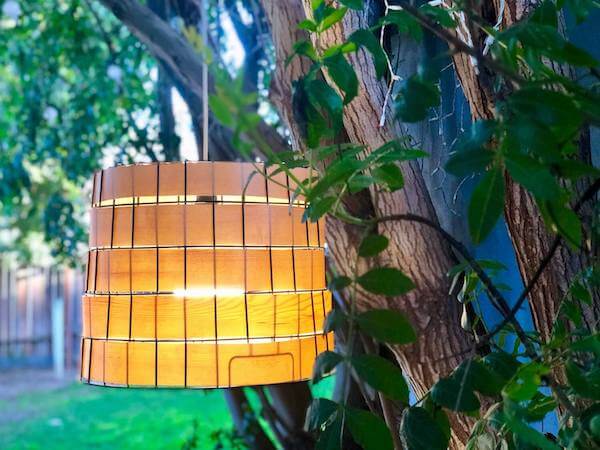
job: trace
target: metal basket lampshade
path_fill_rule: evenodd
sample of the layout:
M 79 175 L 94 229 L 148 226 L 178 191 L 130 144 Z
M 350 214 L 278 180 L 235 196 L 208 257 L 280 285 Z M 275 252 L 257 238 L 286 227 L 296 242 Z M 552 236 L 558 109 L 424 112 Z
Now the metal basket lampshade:
M 323 335 L 324 318 L 331 308 L 331 294 L 326 290 L 324 253 L 325 231 L 323 223 L 302 222 L 305 205 L 303 199 L 290 197 L 296 185 L 285 173 L 279 173 L 270 180 L 258 172 L 267 170 L 264 166 L 237 162 L 188 162 L 120 166 L 98 172 L 94 177 L 86 290 L 82 300 L 83 323 L 81 380 L 87 383 L 123 387 L 174 387 L 207 388 L 279 383 L 309 379 L 316 354 L 333 347 L 332 335 Z M 294 169 L 298 179 L 307 178 L 304 169 Z

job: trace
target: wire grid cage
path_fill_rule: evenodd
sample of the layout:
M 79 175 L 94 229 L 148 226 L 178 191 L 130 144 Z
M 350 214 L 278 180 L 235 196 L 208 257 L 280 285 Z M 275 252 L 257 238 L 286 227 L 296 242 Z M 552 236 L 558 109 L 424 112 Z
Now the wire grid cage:
M 332 307 L 331 293 L 325 289 L 325 235 L 324 220 L 314 223 L 301 221 L 306 206 L 303 197 L 290 195 L 297 188 L 294 180 L 305 180 L 306 169 L 294 169 L 292 178 L 282 172 L 276 173 L 261 164 L 232 162 L 183 162 L 144 164 L 114 167 L 96 173 L 93 182 L 90 237 L 85 292 L 82 298 L 83 319 L 81 380 L 86 383 L 122 387 L 167 387 L 212 388 L 300 381 L 310 378 L 314 360 L 319 353 L 333 347 L 333 335 L 323 333 L 324 318 Z

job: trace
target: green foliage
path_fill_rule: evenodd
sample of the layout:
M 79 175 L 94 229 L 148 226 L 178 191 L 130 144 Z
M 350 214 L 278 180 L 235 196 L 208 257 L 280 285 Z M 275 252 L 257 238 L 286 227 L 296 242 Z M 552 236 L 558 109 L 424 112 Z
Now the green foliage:
M 371 270 L 360 276 L 356 280 L 363 288 L 372 293 L 390 296 L 395 296 L 404 294 L 414 288 L 414 285 L 409 278 L 397 269 L 389 267 L 380 267 Z
M 503 169 L 497 168 L 493 168 L 485 174 L 485 175 L 473 192 L 468 210 L 469 228 L 472 239 L 476 243 L 481 242 L 490 232 L 502 214 L 504 203 L 504 196 L 505 186 Z
M 333 371 L 337 365 L 343 361 L 343 357 L 338 353 L 331 351 L 325 351 L 318 355 L 314 365 L 313 372 L 313 376 L 312 380 L 314 384 L 319 381 L 324 377 Z
M 372 309 L 359 314 L 356 318 L 356 322 L 362 331 L 381 342 L 393 344 L 407 344 L 416 341 L 416 335 L 409 321 L 400 312 L 393 310 Z
M 408 408 L 403 414 L 401 426 L 401 435 L 406 446 L 410 450 L 443 450 L 447 448 L 449 439 L 440 428 L 437 422 L 426 409 L 417 406 Z
M 292 176 L 291 167 L 308 167 L 312 176 L 295 182 L 309 203 L 303 218 L 314 221 L 328 214 L 350 225 L 361 227 L 363 232 L 353 272 L 331 278 L 328 286 L 342 295 L 347 305 L 328 314 L 324 330 L 337 332 L 347 340 L 344 348 L 324 353 L 316 362 L 315 381 L 342 363 L 346 368 L 346 384 L 351 372 L 358 383 L 406 406 L 399 433 L 407 449 L 446 449 L 450 438 L 450 416 L 468 414 L 476 420 L 467 448 L 527 449 L 532 448 L 591 448 L 599 443 L 598 403 L 581 410 L 573 404 L 598 401 L 600 340 L 584 325 L 582 308 L 591 302 L 590 287 L 598 287 L 597 269 L 580 274 L 562 305 L 549 342 L 544 342 L 537 332 L 525 333 L 507 312 L 494 302 L 508 323 L 479 337 L 477 351 L 486 351 L 485 356 L 470 356 L 449 375 L 441 377 L 424 397 L 409 405 L 408 387 L 398 366 L 376 353 L 356 354 L 354 346 L 359 337 L 381 344 L 410 345 L 418 338 L 407 319 L 397 311 L 378 309 L 357 312 L 356 295 L 362 289 L 372 296 L 402 296 L 414 289 L 414 283 L 401 271 L 382 259 L 392 242 L 377 225 L 397 218 L 357 217 L 347 197 L 367 189 L 372 196 L 404 189 L 403 163 L 428 156 L 408 139 L 390 141 L 375 149 L 343 141 L 343 109 L 361 95 L 359 79 L 351 62 L 354 53 L 364 48 L 371 55 L 377 77 L 386 76 L 388 59 L 374 32 L 383 25 L 418 42 L 433 29 L 441 35 L 455 36 L 456 12 L 466 12 L 460 2 L 450 9 L 425 4 L 416 9 L 391 10 L 373 28 L 355 30 L 347 40 L 321 49 L 319 35 L 339 22 L 353 9 L 362 9 L 362 2 L 312 0 L 312 16 L 298 26 L 313 35 L 297 43 L 290 58 L 305 58 L 311 66 L 307 74 L 294 82 L 293 103 L 294 117 L 309 148 L 294 154 L 271 154 L 254 133 L 242 108 L 230 99 L 230 111 L 237 134 L 247 136 L 267 154 L 269 163 Z M 474 244 L 485 240 L 504 212 L 506 183 L 517 183 L 532 195 L 547 226 L 578 250 L 584 236 L 578 215 L 572 206 L 577 196 L 574 184 L 587 177 L 586 186 L 598 178 L 599 171 L 578 158 L 578 141 L 585 126 L 600 124 L 600 100 L 596 83 L 586 88 L 549 68 L 547 61 L 577 65 L 586 77 L 597 79 L 597 61 L 569 42 L 558 31 L 557 11 L 564 3 L 545 0 L 521 22 L 500 32 L 488 26 L 490 53 L 462 54 L 471 64 L 476 59 L 496 106 L 493 118 L 477 121 L 457 140 L 446 166 L 447 172 L 461 178 L 475 176 L 477 183 L 468 206 L 468 226 Z M 384 422 L 371 413 L 350 409 L 342 402 L 318 401 L 312 407 L 308 425 L 319 434 L 317 448 L 338 449 L 345 431 L 363 448 L 390 448 Z M 439 75 L 447 55 L 441 54 L 425 61 L 414 74 L 407 76 L 393 101 L 398 120 L 409 122 L 425 121 L 440 103 Z M 485 328 L 477 312 L 478 296 L 510 289 L 492 281 L 506 267 L 494 261 L 464 259 L 448 273 L 463 308 L 473 307 L 476 318 L 465 329 Z M 568 410 L 555 442 L 531 426 L 553 413 L 559 404 Z M 587 15 L 590 7 L 585 0 L 567 2 L 580 20 Z M 566 372 L 568 385 L 556 386 L 554 375 Z M 515 338 L 511 351 L 507 345 L 508 336 Z M 236 96 L 231 88 L 219 95 Z M 452 44 L 453 51 L 465 52 Z
M 14 23 L 0 18 L 0 206 L 1 226 L 17 231 L 16 238 L 2 250 L 17 250 L 24 261 L 29 258 L 32 242 L 39 235 L 43 236 L 55 257 L 68 259 L 78 256 L 78 247 L 86 238 L 82 222 L 87 207 L 82 189 L 109 152 L 117 162 L 128 162 L 136 155 L 144 155 L 156 145 L 155 123 L 144 118 L 154 115 L 155 104 L 150 73 L 155 65 L 146 52 L 115 18 L 97 8 L 99 24 L 86 3 L 57 0 L 41 0 L 33 2 L 20 2 L 22 13 Z M 110 31 L 110 42 L 106 42 L 101 27 Z
M 404 379 L 400 370 L 391 362 L 377 355 L 364 354 L 352 357 L 351 364 L 358 376 L 373 388 L 381 392 L 389 398 L 403 403 L 408 405 L 408 387 Z
M 390 432 L 385 423 L 380 417 L 370 412 L 349 407 L 346 411 L 346 417 L 349 429 L 354 441 L 360 445 L 364 450 L 393 450 L 393 443 Z
M 389 242 L 388 238 L 382 235 L 376 234 L 370 234 L 364 238 L 360 245 L 358 250 L 359 256 L 366 257 L 372 257 L 377 255 L 383 251 L 388 247 Z

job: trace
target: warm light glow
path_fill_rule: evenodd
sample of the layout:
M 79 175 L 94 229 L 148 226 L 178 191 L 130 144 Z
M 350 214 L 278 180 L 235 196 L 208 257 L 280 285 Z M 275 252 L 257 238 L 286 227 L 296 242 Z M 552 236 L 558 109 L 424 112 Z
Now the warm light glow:
M 225 296 L 238 296 L 244 294 L 244 290 L 236 288 L 220 288 L 216 289 L 212 288 L 205 288 L 201 289 L 177 289 L 172 293 L 176 296 L 192 298 L 190 297 L 202 297 Z
M 283 171 L 266 180 L 267 169 L 260 163 L 187 162 L 121 166 L 99 172 L 94 176 L 86 289 L 82 302 L 82 357 L 81 378 L 85 383 L 124 387 L 178 387 L 201 388 L 241 386 L 299 381 L 310 378 L 317 353 L 333 348 L 332 334 L 323 335 L 324 320 L 332 305 L 331 294 L 325 289 L 325 222 L 309 223 L 302 221 L 306 206 L 302 197 L 292 202 L 294 183 Z M 306 169 L 294 169 L 294 179 L 302 180 L 307 177 Z

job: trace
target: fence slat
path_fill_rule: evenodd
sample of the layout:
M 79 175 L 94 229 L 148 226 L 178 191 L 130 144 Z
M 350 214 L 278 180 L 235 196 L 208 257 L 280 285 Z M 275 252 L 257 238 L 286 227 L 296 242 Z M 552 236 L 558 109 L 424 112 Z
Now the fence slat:
M 65 268 L 11 268 L 6 260 L 0 256 L 0 367 L 10 367 L 40 365 L 53 365 L 52 331 L 53 300 L 61 299 L 60 318 L 56 317 L 58 311 L 54 311 L 55 320 L 64 324 L 60 339 L 60 349 L 55 348 L 54 352 L 62 361 L 63 367 L 72 368 L 78 364 L 81 315 L 79 300 L 83 283 L 83 275 L 81 271 Z

